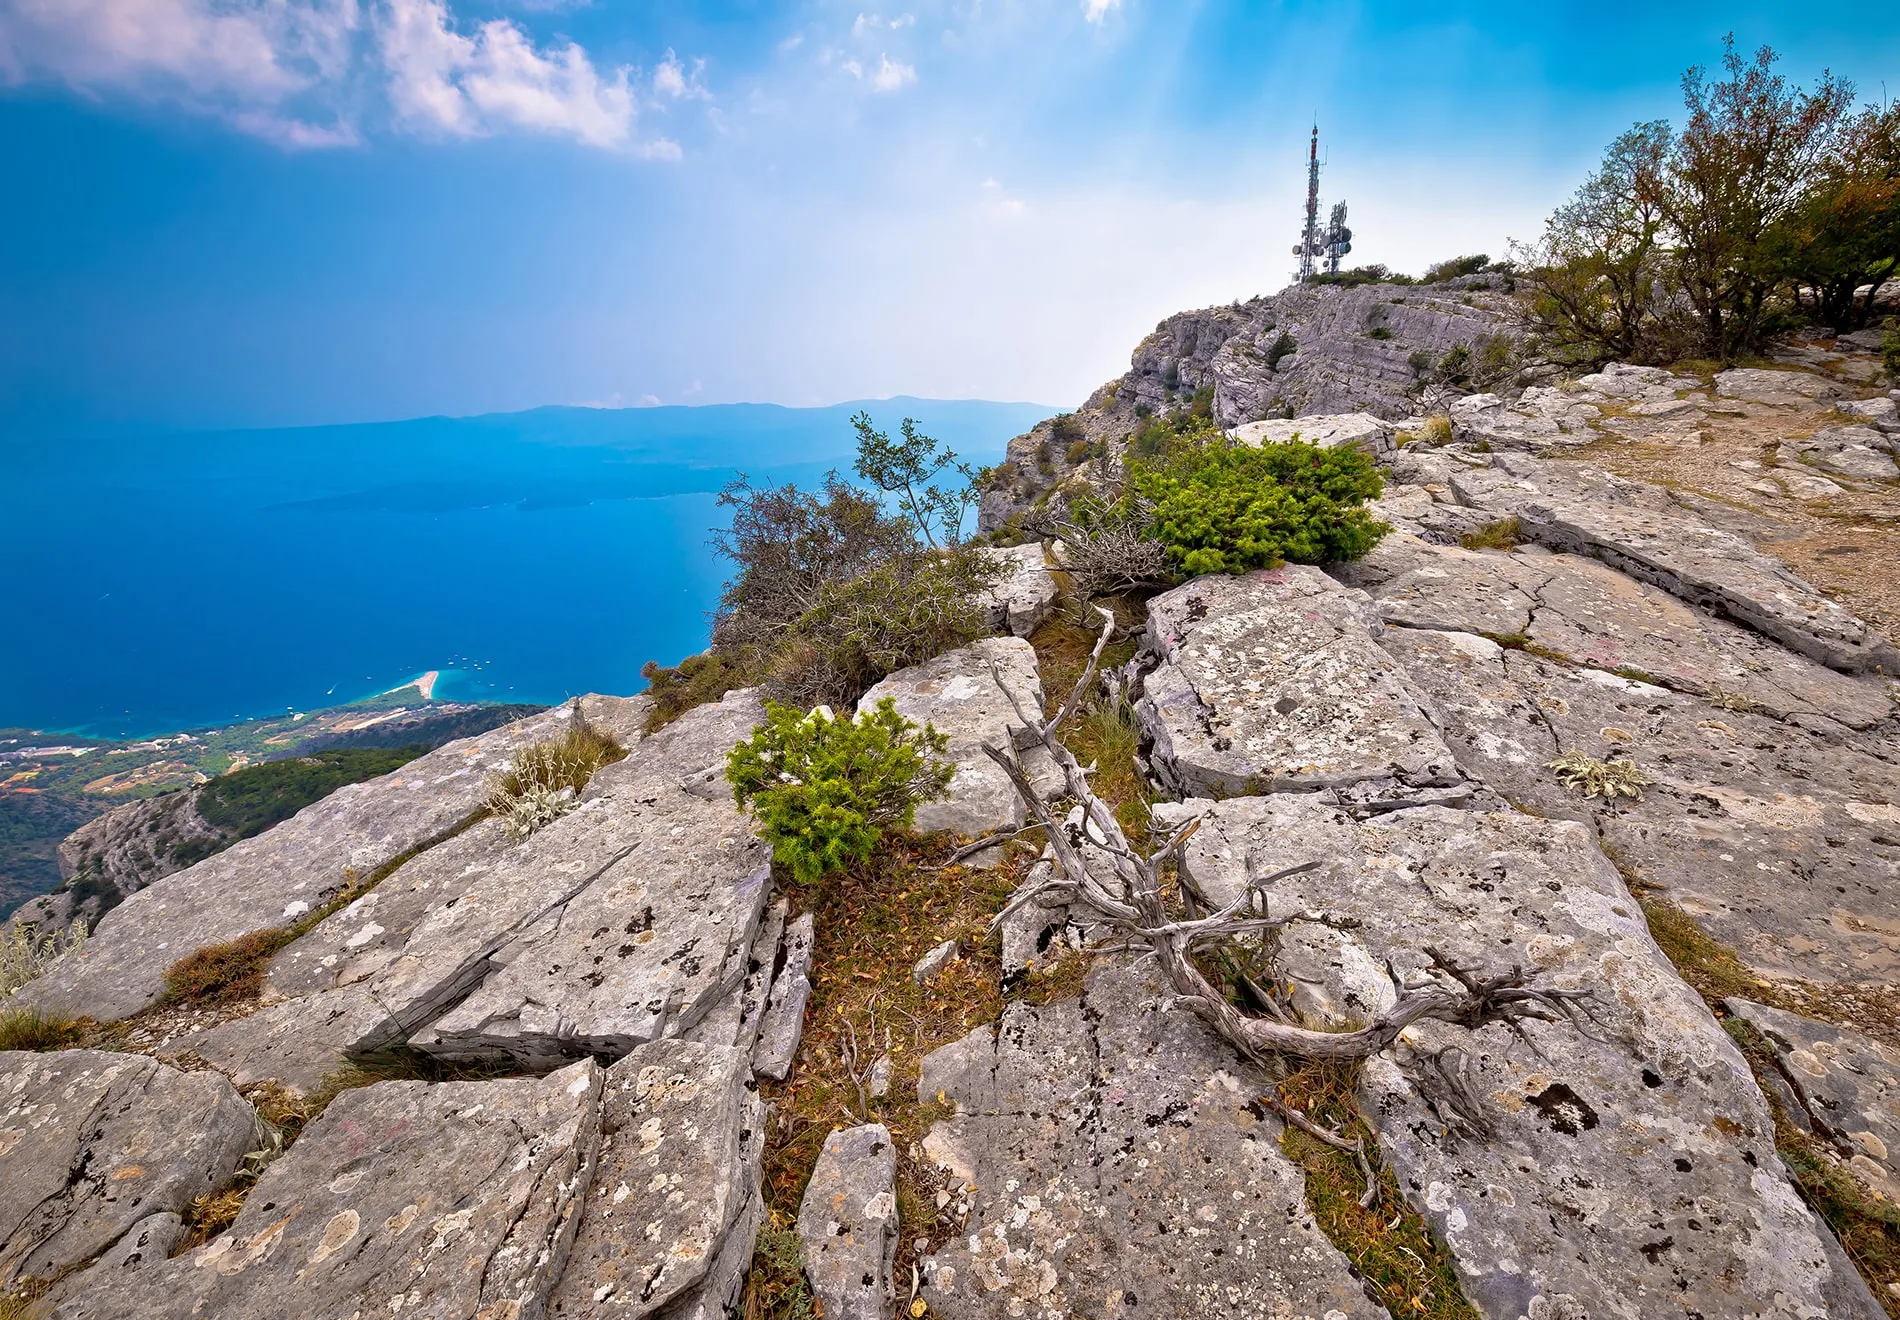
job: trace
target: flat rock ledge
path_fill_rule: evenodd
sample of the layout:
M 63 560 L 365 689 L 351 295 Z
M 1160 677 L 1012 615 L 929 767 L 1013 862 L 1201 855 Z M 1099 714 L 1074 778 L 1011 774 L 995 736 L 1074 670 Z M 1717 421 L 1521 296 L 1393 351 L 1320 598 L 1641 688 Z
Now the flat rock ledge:
M 197 949 L 227 942 L 253 931 L 283 926 L 335 897 L 353 881 L 451 836 L 481 807 L 490 774 L 505 768 L 516 749 L 559 734 L 571 717 L 571 704 L 444 746 L 382 777 L 342 788 L 274 828 L 134 893 L 101 921 L 84 948 L 8 998 L 8 1005 L 110 1021 L 129 1016 L 158 1002 L 168 966 Z M 586 697 L 579 701 L 584 717 L 625 744 L 638 740 L 650 702 L 645 698 Z
M 804 1195 L 797 1220 L 806 1276 L 827 1320 L 888 1320 L 894 1300 L 892 1270 L 899 1230 L 895 1184 L 895 1151 L 890 1133 L 881 1123 L 834 1130 L 827 1138 Z
M 1255 857 L 1322 865 L 1267 886 L 1269 911 L 1348 911 L 1360 920 L 1351 931 L 1299 925 L 1282 934 L 1282 966 L 1308 1022 L 1360 1023 L 1394 998 L 1388 966 L 1403 978 L 1423 973 L 1428 946 L 1487 974 L 1517 966 L 1553 987 L 1591 990 L 1588 1024 L 1525 1023 L 1523 1039 L 1499 1025 L 1475 1031 L 1427 1020 L 1408 1030 L 1398 1049 L 1367 1062 L 1360 1103 L 1401 1183 L 1449 1250 L 1466 1294 L 1483 1316 L 1566 1315 L 1639 1319 L 1663 1306 L 1703 1315 L 1878 1316 L 1877 1306 L 1824 1225 L 1808 1210 L 1778 1162 L 1770 1112 L 1740 1052 L 1651 941 L 1640 910 L 1584 827 L 1514 813 L 1412 808 L 1361 821 L 1306 794 L 1167 805 L 1164 819 L 1202 818 L 1183 866 L 1216 905 L 1242 893 Z M 1477 1108 L 1443 1083 L 1448 1070 L 1466 1071 Z
M 1137 710 L 1155 776 L 1175 793 L 1202 795 L 1349 789 L 1372 781 L 1403 790 L 1460 785 L 1465 779 L 1399 666 L 1375 644 L 1382 626 L 1367 597 L 1312 567 L 1292 565 L 1239 577 L 1210 576 L 1197 579 L 1152 600 L 1144 648 L 1149 664 Z
M 927 1056 L 919 1082 L 921 1100 L 954 1104 L 956 1116 L 933 1125 L 922 1146 L 946 1180 L 945 1213 L 963 1215 L 963 1230 L 922 1264 L 923 1295 L 932 1313 L 950 1319 L 1098 1315 L 1165 1320 L 1197 1315 L 1385 1320 L 1344 1258 L 1319 1230 L 1305 1204 L 1303 1175 L 1279 1149 L 1280 1123 L 1251 1102 L 1269 1083 L 1192 1016 L 1160 1011 L 1161 986 L 1135 969 L 1114 961 L 1091 972 L 1081 998 L 1038 1007 L 1014 1001 L 1001 1020 Z

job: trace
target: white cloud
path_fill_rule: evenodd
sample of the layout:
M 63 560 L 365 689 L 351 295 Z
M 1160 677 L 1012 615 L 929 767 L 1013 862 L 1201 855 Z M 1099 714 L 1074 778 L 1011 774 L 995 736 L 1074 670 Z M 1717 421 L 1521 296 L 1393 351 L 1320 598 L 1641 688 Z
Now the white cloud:
M 859 13 L 854 20 L 852 31 L 854 36 L 861 38 L 870 33 L 874 33 L 885 29 L 896 31 L 915 25 L 915 14 L 906 13 L 887 20 L 876 14 Z
M 55 81 L 92 94 L 121 91 L 143 98 L 179 100 L 201 112 L 222 114 L 240 127 L 291 145 L 315 145 L 318 137 L 355 140 L 347 128 L 319 128 L 275 112 L 286 102 L 346 72 L 359 19 L 357 0 L 63 0 L 12 0 L 0 6 L 0 78 L 7 82 Z
M 680 61 L 673 50 L 669 48 L 664 58 L 656 68 L 652 77 L 652 85 L 655 95 L 675 99 L 690 99 L 711 100 L 711 95 L 703 84 L 702 77 L 705 65 L 705 59 L 695 59 L 689 72 L 684 63 Z
M 604 81 L 578 44 L 537 51 L 527 33 L 510 21 L 498 19 L 481 24 L 472 38 L 457 32 L 442 0 L 389 0 L 378 28 L 382 61 L 389 75 L 391 98 L 399 116 L 410 125 L 459 136 L 472 136 L 508 126 L 569 135 L 588 145 L 610 147 L 624 144 L 632 135 L 637 113 L 626 67 Z
M 880 92 L 894 92 L 915 81 L 917 77 L 914 66 L 891 60 L 887 55 L 880 55 L 880 62 L 872 78 L 873 90 Z
M 863 72 L 862 66 L 856 59 L 845 59 L 839 67 L 855 79 L 861 79 Z
M 584 50 L 572 41 L 540 47 L 514 20 L 493 19 L 463 33 L 444 0 L 0 0 L 0 81 L 16 84 L 50 80 L 92 95 L 116 94 L 172 102 L 193 113 L 216 115 L 238 129 L 291 150 L 359 144 L 366 89 L 383 81 L 395 127 L 437 135 L 473 137 L 513 128 L 567 136 L 590 146 L 626 149 L 646 157 L 676 158 L 680 148 L 669 140 L 636 143 L 637 106 L 628 68 L 598 71 Z M 654 74 L 654 91 L 661 96 L 704 98 L 700 60 L 689 66 L 670 51 Z
M 1120 0 L 1083 0 L 1083 8 L 1086 21 L 1091 23 L 1100 24 L 1109 12 L 1120 7 Z

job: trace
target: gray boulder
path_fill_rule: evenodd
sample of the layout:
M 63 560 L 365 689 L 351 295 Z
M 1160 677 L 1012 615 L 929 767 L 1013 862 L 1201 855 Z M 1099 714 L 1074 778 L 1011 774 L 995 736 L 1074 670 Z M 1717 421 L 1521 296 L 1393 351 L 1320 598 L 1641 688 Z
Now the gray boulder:
M 195 1198 L 220 1191 L 234 1175 L 244 1155 L 264 1143 L 256 1114 L 225 1079 L 213 1073 L 184 1073 L 147 1056 L 71 1050 L 51 1053 L 0 1052 L 0 1156 L 8 1175 L 0 1181 L 0 1293 L 28 1279 L 52 1280 L 101 1254 L 151 1215 L 185 1213 Z
M 1588 444 L 1601 437 L 1593 425 L 1603 414 L 1598 406 L 1550 387 L 1532 387 L 1514 401 L 1489 393 L 1475 394 L 1453 401 L 1448 410 L 1455 438 L 1466 444 L 1495 449 L 1522 449 L 1536 451 Z
M 1005 548 L 985 548 L 980 552 L 995 566 L 999 575 L 995 583 L 984 593 L 982 604 L 988 624 L 992 630 L 1026 639 L 1053 614 L 1058 596 L 1057 584 L 1047 565 L 1042 542 L 1033 541 L 1022 545 Z
M 1035 653 L 1027 641 L 1012 637 L 984 639 L 886 677 L 864 694 L 856 710 L 870 712 L 883 698 L 891 697 L 898 713 L 920 725 L 931 725 L 948 738 L 947 758 L 956 768 L 947 796 L 917 807 L 914 827 L 920 832 L 946 831 L 971 837 L 1022 826 L 1027 814 L 1004 773 L 980 750 L 985 743 L 1007 747 L 1019 722 L 1010 696 L 1029 714 L 1043 711 L 1043 693 Z
M 1900 405 L 1891 397 L 1881 396 L 1870 399 L 1843 403 L 1838 406 L 1840 411 L 1864 420 L 1869 425 L 1887 432 L 1900 431 Z
M 589 882 L 493 950 L 491 969 L 470 995 L 411 1039 L 417 1049 L 454 1059 L 511 1058 L 526 1068 L 540 1070 L 585 1055 L 617 1058 L 639 1043 L 681 1033 L 736 990 L 746 973 L 770 877 L 769 854 L 727 792 L 700 792 L 708 772 L 722 770 L 726 751 L 763 717 L 762 703 L 748 690 L 690 712 L 596 777 L 587 806 L 616 824 L 613 834 L 625 852 Z
M 890 1132 L 880 1123 L 845 1129 L 834 1129 L 825 1142 L 802 1201 L 797 1221 L 806 1276 L 827 1320 L 888 1320 L 894 1299 L 892 1272 L 899 1228 L 895 1190 L 895 1151 Z
M 1403 674 L 1373 640 L 1380 626 L 1367 598 L 1310 567 L 1291 565 L 1242 577 L 1207 576 L 1151 600 L 1144 649 L 1156 666 L 1145 678 L 1136 716 L 1152 742 L 1151 763 L 1164 786 L 1188 795 L 1344 788 L 1372 780 L 1412 787 L 1459 784 L 1463 777 Z
M 1252 1102 L 1270 1081 L 1186 1012 L 1164 1012 L 1159 983 L 1123 962 L 1109 960 L 1092 971 L 1080 999 L 1038 1006 L 1012 1001 L 1000 1022 L 926 1056 L 918 1086 L 921 1099 L 954 1103 L 957 1115 L 932 1126 L 921 1147 L 946 1178 L 945 1213 L 961 1217 L 961 1230 L 921 1265 L 923 1293 L 932 1313 L 951 1320 L 1085 1314 L 1142 1317 L 1274 1313 L 1385 1320 L 1346 1260 L 1316 1226 L 1305 1202 L 1303 1175 L 1279 1149 L 1280 1123 Z
M 452 742 L 378 779 L 344 787 L 280 825 L 143 889 L 108 914 L 78 956 L 65 958 L 11 998 L 11 1005 L 109 1020 L 126 1017 L 158 1001 L 167 967 L 199 948 L 224 943 L 252 931 L 282 926 L 330 900 L 354 880 L 452 835 L 480 809 L 490 774 L 505 767 L 515 750 L 559 733 L 571 716 L 567 705 L 472 738 Z M 625 742 L 638 738 L 649 702 L 644 698 L 589 697 L 581 701 L 586 718 Z
M 1281 966 L 1304 1018 L 1341 1027 L 1364 1021 L 1396 997 L 1391 977 L 1419 978 L 1431 949 L 1482 975 L 1518 968 L 1547 986 L 1590 991 L 1590 1020 L 1476 1029 L 1432 1021 L 1416 1022 L 1396 1051 L 1367 1062 L 1361 1106 L 1406 1193 L 1450 1251 L 1466 1294 L 1482 1316 L 1566 1315 L 1647 1320 L 1659 1296 L 1687 1315 L 1877 1316 L 1877 1306 L 1778 1164 L 1771 1116 L 1739 1051 L 1651 940 L 1642 913 L 1585 827 L 1515 813 L 1409 809 L 1361 822 L 1309 796 L 1284 795 L 1164 807 L 1168 821 L 1198 815 L 1204 824 L 1188 843 L 1183 868 L 1217 905 L 1243 893 L 1254 857 L 1322 865 L 1267 885 L 1268 911 L 1346 911 L 1360 922 L 1350 930 L 1299 924 L 1280 933 Z M 1446 1086 L 1445 1075 L 1468 1069 L 1468 1089 Z
M 1870 426 L 1843 426 L 1822 429 L 1805 438 L 1784 441 L 1781 450 L 1796 457 L 1801 461 L 1839 475 L 1866 480 L 1892 480 L 1900 478 L 1900 472 L 1889 452 L 1894 444 L 1884 433 Z
M 749 1258 L 753 1235 L 740 1221 L 757 1194 L 764 1110 L 751 1088 L 747 1053 L 728 1046 L 670 1040 L 641 1045 L 614 1065 L 606 1075 L 602 1106 L 602 1139 L 578 1232 L 547 1310 L 553 1317 L 623 1317 L 628 1320 L 685 1310 L 707 1288 L 735 1230 L 744 1236 L 739 1248 Z
M 99 1320 L 134 1315 L 160 1320 L 206 1315 L 248 1320 L 367 1314 L 370 1304 L 401 1315 L 461 1320 L 540 1315 L 574 1237 L 598 1142 L 602 1073 L 586 1060 L 542 1079 L 439 1083 L 387 1082 L 343 1093 L 258 1180 L 230 1231 L 182 1256 L 134 1271 L 91 1272 L 55 1313 L 59 1320 Z
M 1857 1176 L 1868 1190 L 1890 1204 L 1900 1204 L 1900 1051 L 1866 1035 L 1743 999 L 1729 998 L 1726 1007 L 1762 1035 L 1775 1051 L 1787 1118 L 1825 1143 Z
M 1750 368 L 1737 368 L 1721 372 L 1715 378 L 1715 391 L 1719 397 L 1782 407 L 1804 407 L 1816 402 L 1840 398 L 1841 388 L 1822 377 L 1805 371 Z

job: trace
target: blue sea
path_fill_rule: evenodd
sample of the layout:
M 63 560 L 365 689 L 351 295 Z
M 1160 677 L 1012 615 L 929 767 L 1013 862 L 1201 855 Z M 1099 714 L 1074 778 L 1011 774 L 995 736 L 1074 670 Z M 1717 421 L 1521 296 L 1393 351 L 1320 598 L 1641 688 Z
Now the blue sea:
M 854 439 L 848 418 L 862 406 L 886 430 L 908 415 L 973 462 L 999 462 L 1007 440 L 1056 410 L 1037 405 L 899 398 L 813 409 L 742 405 L 615 410 L 547 408 L 514 414 L 297 429 L 5 443 L 0 453 L 0 725 L 126 738 L 344 703 L 438 671 L 437 698 L 553 702 L 584 691 L 638 692 L 645 660 L 670 664 L 704 647 L 725 564 L 709 547 L 718 490 L 740 470 L 756 481 L 815 483 L 829 467 L 849 474 Z

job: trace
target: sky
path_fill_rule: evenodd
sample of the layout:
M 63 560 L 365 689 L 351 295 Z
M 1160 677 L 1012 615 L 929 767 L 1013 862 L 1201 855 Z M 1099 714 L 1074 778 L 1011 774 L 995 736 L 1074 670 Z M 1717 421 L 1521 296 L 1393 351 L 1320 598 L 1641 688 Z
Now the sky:
M 1322 202 L 1347 201 L 1358 261 L 1408 270 L 1531 235 L 1616 133 L 1636 120 L 1677 115 L 1684 67 L 1718 60 L 1724 33 L 1783 52 L 1783 71 L 1804 82 L 1829 67 L 1874 97 L 1900 89 L 1900 32 L 1886 3 L 1772 4 L 1197 3 L 1193 0 L 887 0 L 869 3 L 633 0 L 0 0 L 0 445 L 92 431 L 309 425 L 572 404 L 825 403 L 893 394 L 1078 404 L 1167 313 L 1277 290 L 1288 280 L 1303 194 L 1306 134 L 1317 120 L 1326 161 Z

